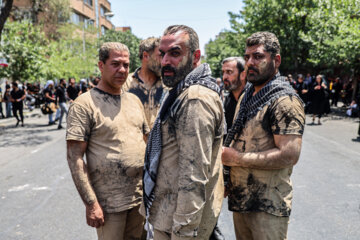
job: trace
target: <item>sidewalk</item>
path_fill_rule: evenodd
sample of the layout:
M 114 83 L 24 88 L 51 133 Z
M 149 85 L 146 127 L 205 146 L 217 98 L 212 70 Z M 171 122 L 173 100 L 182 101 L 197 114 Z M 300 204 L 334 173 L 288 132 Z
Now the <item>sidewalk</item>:
M 25 109 L 23 110 L 24 118 L 24 123 L 26 126 L 26 121 L 31 118 L 44 116 L 45 117 L 47 116 L 43 115 L 40 109 L 41 108 L 37 108 L 32 111 L 28 110 L 30 109 Z M 15 117 L 10 117 L 12 118 L 6 118 L 0 119 L 0 128 L 2 127 L 15 126 L 17 122 Z M 21 127 L 20 125 L 17 127 Z

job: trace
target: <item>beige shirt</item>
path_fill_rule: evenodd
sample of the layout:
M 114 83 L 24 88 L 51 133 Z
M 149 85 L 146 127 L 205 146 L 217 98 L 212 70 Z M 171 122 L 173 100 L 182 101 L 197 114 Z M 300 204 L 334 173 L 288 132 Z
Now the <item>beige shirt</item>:
M 149 132 L 142 105 L 138 98 L 132 94 L 124 93 L 118 96 L 112 95 L 102 91 L 97 88 L 93 89 L 79 96 L 70 107 L 68 117 L 66 140 L 86 141 L 88 144 L 86 151 L 86 160 L 91 184 L 96 194 L 98 200 L 105 212 L 110 213 L 120 212 L 131 208 L 140 204 L 142 199 L 142 174 L 144 162 L 145 144 L 143 139 L 143 135 Z
M 263 170 L 239 167 L 231 167 L 230 175 L 232 186 L 229 196 L 229 210 L 237 212 L 266 212 L 278 216 L 289 216 L 291 211 L 292 193 L 292 184 L 290 178 L 292 171 L 292 167 L 276 170 Z M 273 135 L 303 135 L 305 120 L 305 115 L 303 106 L 299 99 L 295 97 L 284 96 L 274 101 L 270 106 L 266 106 L 258 112 L 256 116 L 247 122 L 241 135 L 236 135 L 230 146 L 242 152 L 259 152 L 268 150 L 276 147 L 274 141 Z M 241 101 L 239 101 L 237 107 L 235 118 L 236 118 Z
M 146 88 L 145 84 L 140 78 L 138 74 L 141 68 L 138 68 L 134 73 L 129 75 L 126 82 L 123 87 L 123 90 L 135 94 L 139 98 L 142 103 L 144 107 L 145 115 L 150 129 L 152 129 L 154 123 L 162 101 L 165 95 L 168 90 L 162 83 L 161 79 L 159 77 L 153 86 L 150 89 Z
M 154 188 L 155 198 L 151 207 L 149 221 L 158 230 L 170 233 L 174 232 L 177 236 L 187 236 L 191 237 L 197 234 L 198 239 L 208 239 L 218 218 L 221 209 L 223 198 L 223 180 L 221 159 L 222 139 L 224 127 L 222 103 L 217 93 L 203 86 L 195 85 L 183 91 L 172 106 L 179 106 L 175 114 L 170 114 L 162 123 L 162 149 L 155 189 Z

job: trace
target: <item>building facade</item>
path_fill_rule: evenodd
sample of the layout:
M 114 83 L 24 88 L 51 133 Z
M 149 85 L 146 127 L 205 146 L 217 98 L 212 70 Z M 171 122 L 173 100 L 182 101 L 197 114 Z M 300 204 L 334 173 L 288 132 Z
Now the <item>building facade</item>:
M 110 18 L 112 14 L 111 9 L 111 3 L 107 0 L 69 0 L 69 4 L 71 11 L 70 21 L 74 24 L 81 26 L 83 23 L 86 28 L 91 25 L 99 29 L 99 35 L 105 34 L 106 30 L 115 29 L 114 25 L 111 23 Z M 37 3 L 31 0 L 14 0 L 13 5 L 14 11 L 19 11 L 24 12 L 26 18 L 26 9 L 39 7 L 40 8 L 40 3 Z M 34 6 L 35 3 L 39 6 Z M 30 18 L 30 12 L 28 18 Z M 39 16 L 41 18 L 41 12 Z

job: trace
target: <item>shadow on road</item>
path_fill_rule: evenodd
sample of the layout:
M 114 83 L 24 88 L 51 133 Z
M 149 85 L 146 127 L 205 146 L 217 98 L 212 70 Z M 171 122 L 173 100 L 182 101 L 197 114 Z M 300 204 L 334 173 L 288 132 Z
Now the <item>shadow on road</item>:
M 53 139 L 45 134 L 50 130 L 46 128 L 49 125 L 39 124 L 26 124 L 26 121 L 24 127 L 18 126 L 19 127 L 12 126 L 0 127 L 0 147 L 21 146 L 32 146 L 42 144 L 49 141 Z

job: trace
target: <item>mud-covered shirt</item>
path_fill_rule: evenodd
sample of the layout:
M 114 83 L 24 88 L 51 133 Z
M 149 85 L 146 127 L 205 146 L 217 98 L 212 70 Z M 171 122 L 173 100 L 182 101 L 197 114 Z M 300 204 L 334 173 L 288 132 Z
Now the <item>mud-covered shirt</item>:
M 93 89 L 79 96 L 70 107 L 68 115 L 66 140 L 87 141 L 86 157 L 87 165 L 90 181 L 99 202 L 105 212 L 110 213 L 120 212 L 134 207 L 140 204 L 142 199 L 142 171 L 144 163 L 145 144 L 143 136 L 149 132 L 142 105 L 139 99 L 132 94 L 126 92 L 119 95 L 111 95 L 97 88 Z
M 257 212 L 261 211 L 278 216 L 289 216 L 291 211 L 292 193 L 292 184 L 290 178 L 292 171 L 292 167 L 275 170 L 265 170 L 237 167 L 231 167 L 230 175 L 232 185 L 228 199 L 229 210 L 239 212 Z M 284 96 L 276 100 L 270 105 L 265 107 L 258 112 L 256 116 L 247 122 L 241 135 L 236 135 L 231 145 L 234 148 L 243 153 L 250 152 L 262 152 L 276 147 L 273 135 L 303 135 L 305 120 L 305 115 L 302 103 L 296 97 Z M 238 112 L 241 100 L 239 101 L 236 112 Z
M 219 215 L 221 209 L 223 197 L 223 183 L 221 155 L 222 138 L 224 127 L 222 103 L 217 93 L 203 86 L 193 85 L 180 94 L 169 111 L 168 115 L 162 123 L 162 150 L 154 192 L 155 198 L 150 209 L 150 223 L 158 230 L 170 233 L 175 233 L 179 236 L 186 236 L 191 237 L 197 234 L 197 239 L 203 239 L 211 233 Z
M 145 84 L 140 78 L 138 74 L 141 68 L 138 68 L 134 73 L 129 75 L 126 82 L 123 87 L 123 90 L 135 94 L 139 98 L 142 103 L 144 107 L 145 115 L 150 129 L 152 128 L 154 123 L 162 101 L 164 96 L 167 91 L 167 88 L 163 86 L 161 79 L 159 77 L 153 86 L 150 89 L 146 88 Z

